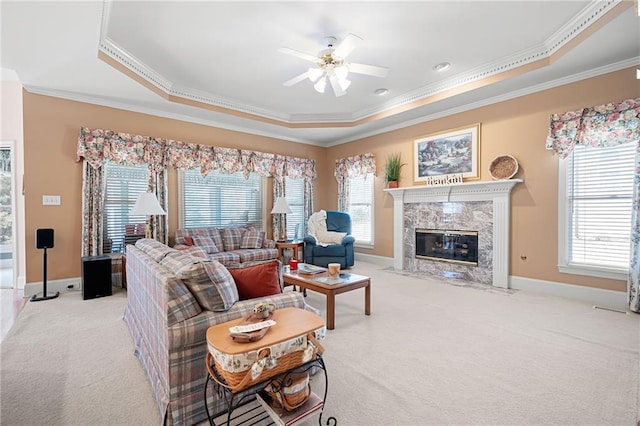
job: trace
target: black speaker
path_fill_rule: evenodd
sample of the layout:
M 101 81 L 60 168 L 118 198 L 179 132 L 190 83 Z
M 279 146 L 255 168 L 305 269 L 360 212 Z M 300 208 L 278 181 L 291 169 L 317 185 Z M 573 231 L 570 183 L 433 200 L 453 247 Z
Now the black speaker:
M 82 257 L 82 294 L 84 300 L 91 299 L 98 297 L 108 296 L 112 295 L 111 273 L 111 257 L 106 254 L 101 256 L 86 256 Z
M 54 248 L 54 230 L 49 228 L 44 229 L 36 229 L 36 247 L 39 249 L 44 249 L 43 254 L 43 295 L 39 296 L 35 293 L 30 299 L 31 302 L 55 299 L 59 296 L 59 292 L 55 292 L 54 294 L 50 295 L 47 294 L 47 248 Z
M 54 248 L 54 229 L 46 228 L 42 229 L 36 229 L 36 249 Z

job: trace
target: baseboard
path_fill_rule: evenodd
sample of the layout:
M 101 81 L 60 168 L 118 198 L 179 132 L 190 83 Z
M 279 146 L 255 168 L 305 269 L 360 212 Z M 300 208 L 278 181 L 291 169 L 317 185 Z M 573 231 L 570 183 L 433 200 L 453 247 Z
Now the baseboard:
M 510 276 L 510 284 L 509 288 L 519 290 L 535 293 L 558 296 L 581 301 L 600 306 L 601 307 L 627 311 L 629 307 L 627 301 L 627 296 L 626 292 L 615 291 L 583 286 L 540 280 L 515 276 Z
M 68 286 L 71 285 L 73 290 L 76 291 L 81 289 L 81 277 L 71 278 L 56 280 L 47 280 L 47 294 L 52 294 L 56 292 L 56 291 L 61 292 L 69 290 Z M 39 294 L 43 292 L 43 281 L 37 282 L 27 283 L 24 288 L 24 296 L 29 297 L 35 294 Z
M 26 285 L 26 277 L 23 275 L 17 277 L 17 284 L 16 284 L 18 289 L 24 289 Z
M 366 254 L 355 252 L 354 255 L 355 260 L 359 260 L 377 264 L 378 265 L 383 268 L 389 267 L 393 267 L 394 262 L 393 258 L 374 255 Z

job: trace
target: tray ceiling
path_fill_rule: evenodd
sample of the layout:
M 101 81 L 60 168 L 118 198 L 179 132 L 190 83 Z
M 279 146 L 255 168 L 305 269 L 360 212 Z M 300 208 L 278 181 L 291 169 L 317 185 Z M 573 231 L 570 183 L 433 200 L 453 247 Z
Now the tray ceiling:
M 329 146 L 471 108 L 627 67 L 640 64 L 640 26 L 634 1 L 509 1 L 317 2 L 49 2 L 1 2 L 2 68 L 15 71 L 25 88 L 32 92 L 123 108 L 298 142 Z M 345 96 L 335 97 L 330 88 L 320 95 L 308 79 L 288 88 L 281 84 L 307 70 L 312 63 L 278 52 L 282 46 L 315 56 L 325 47 L 324 38 L 332 35 L 339 42 L 351 32 L 364 40 L 348 57 L 348 61 L 388 67 L 388 77 L 382 78 L 350 73 L 351 84 Z M 452 65 L 443 73 L 433 68 L 444 61 Z M 376 89 L 388 89 L 385 96 L 375 95 Z

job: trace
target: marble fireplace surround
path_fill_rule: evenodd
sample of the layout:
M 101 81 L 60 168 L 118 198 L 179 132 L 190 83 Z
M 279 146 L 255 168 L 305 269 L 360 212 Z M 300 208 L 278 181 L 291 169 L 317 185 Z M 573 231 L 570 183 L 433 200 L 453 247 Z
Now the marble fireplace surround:
M 477 202 L 482 201 L 492 202 L 493 231 L 492 242 L 493 251 L 492 256 L 492 278 L 491 283 L 494 287 L 509 288 L 510 216 L 510 192 L 516 184 L 522 182 L 521 178 L 512 180 L 486 181 L 479 181 L 450 185 L 418 186 L 404 187 L 392 189 L 384 189 L 394 198 L 394 269 L 399 270 L 404 270 L 404 251 L 405 247 L 404 240 L 405 228 L 404 230 L 405 205 L 411 203 Z M 413 236 L 414 230 L 407 230 Z

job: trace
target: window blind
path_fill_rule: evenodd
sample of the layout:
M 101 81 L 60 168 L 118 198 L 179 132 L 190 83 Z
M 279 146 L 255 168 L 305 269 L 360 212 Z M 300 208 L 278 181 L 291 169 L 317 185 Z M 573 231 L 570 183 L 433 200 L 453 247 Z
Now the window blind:
M 186 228 L 205 227 L 223 227 L 242 226 L 250 224 L 261 230 L 264 230 L 263 216 L 263 191 L 262 178 L 253 173 L 245 180 L 241 172 L 231 174 L 221 173 L 217 171 L 210 172 L 206 177 L 202 177 L 199 169 L 182 171 L 182 227 Z
M 294 239 L 294 237 L 301 239 L 305 236 L 303 235 L 304 211 L 304 179 L 293 179 L 285 176 L 285 189 L 287 202 L 292 212 L 292 213 L 286 215 L 287 239 Z M 296 233 L 296 227 L 298 232 Z
M 133 216 L 129 214 L 139 194 L 148 190 L 148 169 L 146 164 L 133 166 L 122 165 L 111 162 L 105 162 L 105 182 L 103 220 L 103 224 L 105 236 L 103 247 L 103 252 L 124 253 L 124 247 L 125 225 L 132 224 L 144 224 L 147 219 L 143 216 Z
M 356 239 L 356 243 L 372 244 L 373 212 L 373 198 L 374 174 L 368 174 L 364 176 L 349 178 L 350 186 L 349 212 L 352 220 L 352 234 Z
M 635 142 L 606 148 L 590 148 L 582 146 L 576 147 L 568 159 L 567 179 L 568 231 L 568 261 L 574 264 L 627 269 L 629 264 L 630 250 L 630 238 L 634 169 Z

